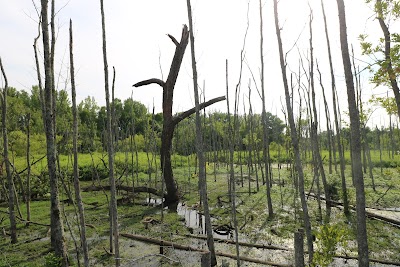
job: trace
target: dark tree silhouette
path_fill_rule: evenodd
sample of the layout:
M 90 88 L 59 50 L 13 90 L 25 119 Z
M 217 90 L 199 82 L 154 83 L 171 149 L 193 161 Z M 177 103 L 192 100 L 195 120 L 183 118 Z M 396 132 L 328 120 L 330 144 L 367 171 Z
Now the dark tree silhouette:
M 173 36 L 169 35 L 169 37 L 176 46 L 175 53 L 171 65 L 169 74 L 166 82 L 156 78 L 145 80 L 137 83 L 132 86 L 138 87 L 154 83 L 160 85 L 163 89 L 163 125 L 161 141 L 161 150 L 160 154 L 161 158 L 161 168 L 167 192 L 165 199 L 165 204 L 171 209 L 176 209 L 176 206 L 179 200 L 178 189 L 173 174 L 171 160 L 171 151 L 173 134 L 177 124 L 184 119 L 195 113 L 195 107 L 184 112 L 174 115 L 172 114 L 173 98 L 174 89 L 185 51 L 188 43 L 189 33 L 187 26 L 184 24 L 182 31 L 180 43 Z M 200 104 L 199 107 L 200 110 L 217 102 L 225 100 L 225 95 Z

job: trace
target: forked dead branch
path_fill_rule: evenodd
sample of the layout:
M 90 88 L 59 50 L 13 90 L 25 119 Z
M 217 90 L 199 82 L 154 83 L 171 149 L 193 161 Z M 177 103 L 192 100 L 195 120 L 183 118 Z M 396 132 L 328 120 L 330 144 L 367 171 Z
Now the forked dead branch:
M 175 128 L 178 123 L 196 112 L 194 107 L 184 112 L 173 115 L 172 111 L 173 101 L 173 95 L 176 82 L 186 48 L 188 44 L 189 32 L 188 27 L 184 24 L 182 31 L 180 43 L 173 36 L 168 35 L 175 45 L 176 47 L 174 56 L 171 65 L 167 80 L 165 82 L 160 79 L 155 78 L 144 80 L 133 85 L 134 87 L 138 87 L 155 83 L 159 85 L 163 88 L 163 126 L 161 138 L 161 149 L 160 153 L 161 161 L 161 168 L 166 187 L 167 193 L 165 197 L 164 204 L 173 210 L 176 209 L 179 199 L 179 193 L 173 174 L 171 160 L 171 154 L 172 140 Z M 200 104 L 198 109 L 203 109 L 217 102 L 225 100 L 225 96 L 221 96 Z

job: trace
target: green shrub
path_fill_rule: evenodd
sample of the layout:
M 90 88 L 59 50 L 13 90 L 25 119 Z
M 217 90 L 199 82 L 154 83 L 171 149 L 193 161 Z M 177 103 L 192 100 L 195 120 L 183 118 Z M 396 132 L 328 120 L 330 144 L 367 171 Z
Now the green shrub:
M 44 267 L 58 267 L 62 266 L 62 259 L 54 255 L 56 254 L 52 253 L 48 253 L 45 257 L 45 263 Z
M 325 267 L 332 263 L 334 257 L 336 253 L 336 251 L 339 246 L 346 247 L 347 243 L 345 238 L 347 235 L 347 230 L 337 225 L 326 224 L 319 227 L 319 229 L 315 232 L 316 240 L 316 249 L 311 266 L 316 266 Z

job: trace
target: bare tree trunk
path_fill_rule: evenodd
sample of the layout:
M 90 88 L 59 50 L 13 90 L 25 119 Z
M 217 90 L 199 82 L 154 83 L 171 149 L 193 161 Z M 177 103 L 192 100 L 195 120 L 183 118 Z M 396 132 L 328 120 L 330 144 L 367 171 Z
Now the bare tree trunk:
M 31 221 L 31 211 L 30 207 L 31 193 L 31 188 L 30 184 L 31 172 L 30 152 L 30 123 L 31 115 L 29 112 L 26 117 L 26 122 L 27 140 L 26 159 L 27 163 L 27 167 L 26 194 L 26 198 L 27 218 L 27 222 Z M 29 223 L 26 224 L 29 225 Z
M 314 118 L 314 123 L 311 127 L 311 133 L 314 138 L 312 138 L 315 157 L 316 163 L 318 168 L 321 175 L 322 180 L 326 199 L 326 214 L 325 221 L 329 223 L 331 211 L 330 195 L 328 187 L 328 183 L 326 177 L 320 152 L 318 132 L 318 117 L 316 105 L 315 95 L 314 72 L 314 65 L 313 46 L 312 23 L 313 17 L 311 9 L 310 20 L 310 80 L 311 84 L 312 106 L 312 110 Z
M 311 264 L 313 257 L 313 240 L 311 230 L 311 224 L 308 212 L 308 208 L 305 196 L 304 187 L 304 175 L 300 156 L 299 143 L 296 131 L 294 120 L 293 110 L 291 105 L 288 84 L 286 72 L 286 63 L 284 59 L 282 43 L 279 22 L 278 17 L 277 0 L 274 0 L 274 10 L 275 26 L 278 44 L 281 68 L 284 87 L 286 104 L 289 124 L 293 149 L 295 160 L 295 165 L 298 176 L 299 188 L 299 192 L 302 206 L 303 214 L 304 226 L 306 234 L 309 254 L 309 261 Z
M 17 233 L 15 211 L 15 204 L 14 185 L 11 171 L 9 158 L 8 151 L 8 142 L 7 123 L 6 125 L 7 119 L 7 99 L 8 83 L 7 79 L 2 62 L 0 57 L 0 66 L 1 72 L 5 82 L 3 90 L 1 99 L 2 109 L 2 121 L 3 143 L 3 156 L 6 169 L 7 180 L 8 188 L 8 203 L 10 226 L 10 230 L 11 242 L 12 244 L 17 243 Z
M 56 256 L 62 258 L 62 266 L 68 266 L 69 264 L 66 248 L 64 241 L 64 229 L 59 204 L 58 180 L 56 166 L 56 148 L 54 127 L 55 108 L 53 107 L 54 87 L 53 81 L 54 81 L 53 75 L 54 71 L 52 69 L 54 66 L 52 62 L 52 57 L 50 49 L 54 51 L 49 45 L 50 37 L 49 39 L 48 4 L 48 0 L 41 0 L 41 7 L 43 43 L 43 48 L 45 72 L 44 104 L 44 115 L 47 149 L 47 160 L 50 184 L 51 206 L 51 238 L 52 248 L 54 249 Z
M 236 184 L 234 172 L 234 151 L 235 135 L 234 131 L 235 125 L 235 121 L 232 126 L 229 104 L 229 94 L 228 71 L 228 60 L 226 60 L 226 85 L 227 107 L 228 121 L 228 125 L 229 147 L 229 180 L 228 178 L 229 184 L 229 199 L 231 204 L 232 212 L 232 219 L 234 223 L 235 229 L 236 256 L 237 266 L 240 267 L 240 253 L 238 241 L 237 223 L 236 212 Z
M 75 199 L 78 207 L 80 227 L 80 231 L 81 245 L 83 253 L 84 259 L 84 266 L 87 267 L 89 266 L 89 261 L 88 246 L 86 238 L 86 230 L 85 221 L 84 208 L 82 200 L 79 180 L 78 157 L 78 149 L 77 145 L 78 133 L 78 126 L 77 115 L 76 98 L 75 79 L 74 72 L 73 49 L 73 41 L 72 20 L 70 20 L 70 62 L 71 84 L 72 105 L 73 121 L 73 155 L 74 159 L 73 164 L 74 186 L 75 192 Z
M 368 245 L 367 237 L 365 205 L 364 184 L 362 168 L 361 155 L 360 124 L 360 119 L 358 110 L 356 104 L 354 85 L 348 46 L 347 37 L 346 21 L 344 1 L 342 0 L 337 0 L 338 10 L 339 15 L 340 35 L 342 55 L 345 76 L 347 89 L 349 111 L 350 117 L 351 145 L 353 165 L 352 163 L 356 192 L 356 202 L 357 224 L 358 257 L 358 263 L 360 267 L 365 267 L 369 266 Z
M 342 145 L 340 129 L 339 124 L 338 109 L 336 99 L 337 99 L 336 94 L 335 78 L 334 76 L 332 59 L 331 52 L 329 37 L 328 33 L 327 24 L 324 6 L 322 0 L 321 3 L 324 21 L 325 33 L 327 44 L 328 54 L 330 69 L 332 88 L 332 95 L 334 115 L 335 120 L 336 136 L 336 140 L 339 154 L 340 164 L 340 172 L 342 187 L 342 193 L 344 212 L 348 216 L 350 213 L 349 204 L 347 194 L 347 190 L 345 174 L 345 167 L 344 150 Z
M 263 23 L 262 6 L 262 2 L 263 1 L 259 0 L 260 27 L 260 49 L 261 71 L 261 81 L 262 103 L 262 116 L 263 138 L 263 155 L 265 167 L 266 186 L 268 211 L 269 218 L 273 218 L 273 211 L 271 195 L 271 186 L 269 174 L 269 142 L 267 126 L 266 114 L 264 84 L 264 71 L 263 42 L 264 44 L 263 37 Z
M 326 123 L 327 131 L 327 137 L 329 156 L 329 174 L 332 174 L 332 147 L 334 147 L 332 144 L 331 139 L 332 139 L 330 123 L 330 119 L 329 108 L 326 99 L 325 92 L 325 88 L 322 81 L 322 75 L 319 68 L 318 63 L 317 64 L 317 72 L 318 70 L 320 84 L 323 95 L 323 99 L 325 112 Z M 336 157 L 334 152 L 333 155 L 334 160 L 336 160 Z M 335 170 L 337 170 L 336 167 L 336 162 L 335 165 Z
M 207 189 L 207 184 L 205 166 L 205 161 L 203 149 L 203 139 L 201 123 L 199 103 L 198 85 L 197 78 L 197 72 L 195 55 L 194 38 L 193 30 L 192 17 L 191 5 L 190 0 L 187 0 L 187 7 L 189 22 L 190 32 L 191 54 L 193 76 L 194 94 L 195 99 L 196 121 L 196 142 L 197 152 L 199 164 L 199 170 L 200 192 L 202 196 L 202 201 L 204 209 L 206 231 L 207 235 L 207 242 L 210 253 L 211 261 L 211 266 L 217 265 L 217 260 L 216 260 L 214 244 L 213 233 L 211 222 L 208 202 Z
M 116 190 L 114 172 L 114 146 L 112 130 L 112 107 L 110 101 L 109 83 L 108 74 L 107 51 L 106 46 L 106 42 L 105 21 L 103 0 L 100 0 L 101 9 L 102 27 L 103 58 L 104 64 L 105 91 L 106 98 L 107 120 L 107 149 L 108 153 L 109 175 L 110 189 L 111 193 L 110 206 L 110 230 L 114 239 L 114 246 L 115 262 L 116 266 L 120 266 L 119 245 L 118 218 L 118 214 L 116 196 Z

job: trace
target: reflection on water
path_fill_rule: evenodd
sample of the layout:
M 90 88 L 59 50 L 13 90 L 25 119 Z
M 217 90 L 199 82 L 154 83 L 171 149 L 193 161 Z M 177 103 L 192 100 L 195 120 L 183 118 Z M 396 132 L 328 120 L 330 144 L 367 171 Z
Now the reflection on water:
M 177 207 L 177 214 L 184 217 L 185 225 L 189 230 L 193 234 L 197 234 L 206 235 L 205 216 L 196 210 L 186 206 L 179 203 Z M 219 233 L 216 232 L 214 226 L 213 236 L 214 238 L 227 239 L 233 239 L 233 234 L 232 229 L 228 228 L 229 229 L 221 229 L 225 226 L 223 226 L 216 229 Z M 162 199 L 147 198 L 145 204 L 149 206 L 157 206 L 162 204 Z M 211 224 L 217 220 L 215 218 L 211 218 Z M 226 234 L 218 234 L 223 232 L 226 232 Z
M 181 203 L 179 203 L 177 209 L 177 211 L 178 215 L 183 216 L 185 220 L 185 224 L 188 228 L 193 230 L 193 234 L 201 234 L 206 235 L 205 218 L 205 216 L 196 210 L 186 206 Z M 225 239 L 229 239 L 233 238 L 233 235 L 231 231 L 228 231 L 226 235 L 222 235 L 217 233 L 213 230 L 213 237 L 216 238 Z M 213 218 L 211 218 L 211 223 L 216 220 Z

